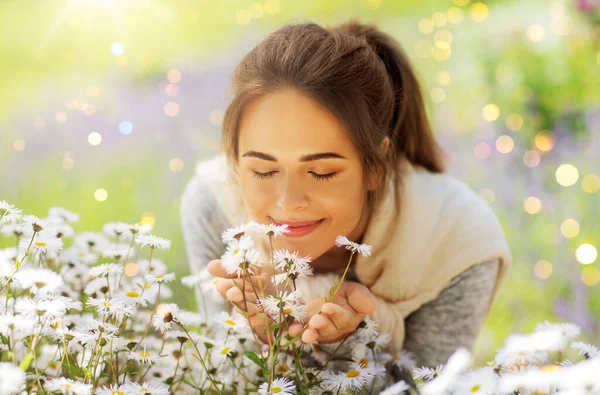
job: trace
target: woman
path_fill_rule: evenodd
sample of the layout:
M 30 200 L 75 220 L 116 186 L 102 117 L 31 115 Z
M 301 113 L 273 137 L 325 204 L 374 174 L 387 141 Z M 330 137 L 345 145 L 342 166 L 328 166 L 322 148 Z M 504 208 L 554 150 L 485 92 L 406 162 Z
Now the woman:
M 316 275 L 298 285 L 312 310 L 302 341 L 327 343 L 345 338 L 368 313 L 382 331 L 392 334 L 391 351 L 407 350 L 413 353 L 419 365 L 434 366 L 445 361 L 459 347 L 471 348 L 512 258 L 501 227 L 491 209 L 465 184 L 444 174 L 443 158 L 428 121 L 419 84 L 407 58 L 396 41 L 373 26 L 353 22 L 327 29 L 312 23 L 285 26 L 265 38 L 240 63 L 233 76 L 233 99 L 224 116 L 222 142 L 224 154 L 200 164 L 181 198 L 181 215 L 184 237 L 192 271 L 199 272 L 226 251 L 219 238 L 223 230 L 253 220 L 260 223 L 289 224 L 291 233 L 274 239 L 274 248 L 283 248 L 310 256 Z M 371 257 L 355 256 L 339 299 L 323 304 L 329 289 L 339 281 L 350 252 L 335 246 L 335 237 L 342 234 L 353 241 L 373 245 Z M 231 302 L 244 297 L 215 261 L 208 266 L 211 273 L 221 278 L 215 288 Z M 209 313 L 224 308 L 198 297 Z

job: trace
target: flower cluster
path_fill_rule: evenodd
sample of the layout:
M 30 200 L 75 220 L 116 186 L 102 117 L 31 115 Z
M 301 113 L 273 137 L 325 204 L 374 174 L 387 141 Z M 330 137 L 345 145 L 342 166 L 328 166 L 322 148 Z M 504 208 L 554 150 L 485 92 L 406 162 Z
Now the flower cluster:
M 229 393 L 290 394 L 374 393 L 467 394 L 600 394 L 600 350 L 577 339 L 581 331 L 576 325 L 541 323 L 531 335 L 511 335 L 488 366 L 470 370 L 471 356 L 467 350 L 458 350 L 445 364 L 434 367 L 418 366 L 418 356 L 405 352 L 389 352 L 390 334 L 379 333 L 376 322 L 368 316 L 349 337 L 332 344 L 305 344 L 288 334 L 289 324 L 294 321 L 305 323 L 307 318 L 302 295 L 294 289 L 294 281 L 312 275 L 311 258 L 294 252 L 272 249 L 266 257 L 256 248 L 255 237 L 278 237 L 286 233 L 286 227 L 250 223 L 228 230 L 221 236 L 226 245 L 221 264 L 227 272 L 243 279 L 271 268 L 273 292 L 256 296 L 257 307 L 269 322 L 265 329 L 273 336 L 267 344 L 257 339 L 248 316 L 233 309 L 207 317 L 181 308 L 168 300 L 173 293 L 169 286 L 176 278 L 163 261 L 153 255 L 155 251 L 170 248 L 170 241 L 151 234 L 153 228 L 144 224 L 107 223 L 100 232 L 74 232 L 73 225 L 80 217 L 63 208 L 53 207 L 45 219 L 23 214 L 15 207 L 0 200 L 0 231 L 5 237 L 4 246 L 14 237 L 14 245 L 0 250 L 0 395 L 35 393 L 93 395 Z M 182 283 L 206 293 L 214 286 L 212 277 L 204 271 L 183 278 Z M 340 235 L 337 245 L 365 256 L 371 254 L 370 246 L 355 243 Z M 137 246 L 149 254 L 135 259 Z

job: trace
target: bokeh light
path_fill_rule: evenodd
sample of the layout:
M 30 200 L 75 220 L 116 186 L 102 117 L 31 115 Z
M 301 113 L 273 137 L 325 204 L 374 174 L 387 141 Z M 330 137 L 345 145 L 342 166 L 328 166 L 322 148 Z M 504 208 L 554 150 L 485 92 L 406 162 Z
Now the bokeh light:
M 529 26 L 526 31 L 527 38 L 531 41 L 534 42 L 538 42 L 540 41 L 544 38 L 545 34 L 545 30 L 539 25 L 536 24 Z
M 578 171 L 576 167 L 570 164 L 563 164 L 558 167 L 555 173 L 556 179 L 558 183 L 562 186 L 566 187 L 574 185 L 579 179 L 579 175 Z
M 96 200 L 102 202 L 106 200 L 108 196 L 108 194 L 106 190 L 102 188 L 98 188 L 94 193 L 94 196 Z
M 184 167 L 184 163 L 182 159 L 178 157 L 173 157 L 169 162 L 169 167 L 171 171 L 176 172 L 180 172 Z
M 458 6 L 464 6 L 468 4 L 469 4 L 470 0 L 453 0 L 453 3 Z
M 451 54 L 451 50 L 450 46 L 447 42 L 441 41 L 437 41 L 432 48 L 431 55 L 435 60 L 439 61 L 443 61 L 449 58 Z
M 430 94 L 433 102 L 436 103 L 441 103 L 445 100 L 446 96 L 444 89 L 439 87 L 434 87 L 436 88 L 431 89 Z
M 540 163 L 541 159 L 540 155 L 537 151 L 533 151 L 529 150 L 531 151 L 526 151 L 523 156 L 523 161 L 526 167 L 532 168 L 537 167 Z
M 586 266 L 582 267 L 580 276 L 583 283 L 588 286 L 594 286 L 600 282 L 600 270 L 593 266 Z
M 449 22 L 453 24 L 457 24 L 463 21 L 464 17 L 464 13 L 463 10 L 457 7 L 450 7 L 447 12 L 447 17 Z
M 18 152 L 23 152 L 26 146 L 25 141 L 22 139 L 16 139 L 13 143 L 13 149 Z
M 526 198 L 523 205 L 525 211 L 530 214 L 537 214 L 542 208 L 542 203 L 540 199 L 534 196 L 529 196 L 531 197 Z
M 442 27 L 446 24 L 447 20 L 447 15 L 441 12 L 435 12 L 432 16 L 431 20 L 434 26 L 440 28 L 438 27 Z
M 434 28 L 433 22 L 429 19 L 428 18 L 424 18 L 419 21 L 419 23 L 418 28 L 420 32 L 424 34 L 431 34 Z
M 57 112 L 55 115 L 55 119 L 57 123 L 62 124 L 66 123 L 68 118 L 66 113 L 62 112 Z
M 102 137 L 100 133 L 96 132 L 93 132 L 88 135 L 88 141 L 90 145 L 95 146 L 99 145 L 102 141 Z
M 473 21 L 477 22 L 481 22 L 485 21 L 488 17 L 489 15 L 489 11 L 488 6 L 481 2 L 477 2 L 477 3 L 472 4 L 469 10 L 470 16 Z
M 133 129 L 133 125 L 131 122 L 127 121 L 121 121 L 119 125 L 119 132 L 122 134 L 127 135 L 131 133 Z
M 582 178 L 581 185 L 581 186 L 585 193 L 592 194 L 598 192 L 600 189 L 600 177 L 594 174 L 587 174 Z
M 172 69 L 167 72 L 167 79 L 171 84 L 175 84 L 180 82 L 181 80 L 181 73 L 180 71 L 175 69 Z
M 166 115 L 170 117 L 174 117 L 178 115 L 179 113 L 179 105 L 175 102 L 171 101 L 167 103 L 166 103 L 164 107 L 164 111 Z
M 124 54 L 125 48 L 123 44 L 119 42 L 114 42 L 111 46 L 111 50 L 112 54 L 116 56 L 120 56 Z
M 579 262 L 583 264 L 591 264 L 595 262 L 598 256 L 598 253 L 596 248 L 594 245 L 587 243 L 580 245 L 576 250 L 576 257 Z
M 543 131 L 535 135 L 534 142 L 537 149 L 544 152 L 547 152 L 553 149 L 555 145 L 555 134 L 550 131 Z
M 551 277 L 553 270 L 552 264 L 550 262 L 543 260 L 539 260 L 534 266 L 534 273 L 538 278 L 543 279 L 547 279 Z
M 477 158 L 482 159 L 486 159 L 491 155 L 492 149 L 490 145 L 484 142 L 480 142 L 474 145 L 474 154 Z
M 124 272 L 127 276 L 132 277 L 136 276 L 138 274 L 139 270 L 138 266 L 137 264 L 133 262 L 130 262 L 124 265 Z
M 507 116 L 506 123 L 507 128 L 511 130 L 512 131 L 517 131 L 521 129 L 523 125 L 523 119 L 520 114 L 514 113 L 512 113 Z
M 155 217 L 154 213 L 150 212 L 144 212 L 140 221 L 140 224 L 143 225 L 148 224 L 152 226 L 152 228 L 155 228 L 156 224 Z
M 73 155 L 73 153 L 69 151 L 65 151 L 63 155 L 62 165 L 62 169 L 66 171 L 72 170 L 74 168 L 75 162 Z
M 495 195 L 494 191 L 489 188 L 482 188 L 479 193 L 483 200 L 487 202 L 489 204 L 493 203 L 495 199 Z
M 580 231 L 580 226 L 578 222 L 576 220 L 572 219 L 565 219 L 561 224 L 560 228 L 562 233 L 564 237 L 569 238 L 574 238 L 578 236 Z
M 451 82 L 451 75 L 448 71 L 444 70 L 441 70 L 436 73 L 435 79 L 438 85 L 442 86 L 446 86 L 450 84 Z
M 483 116 L 486 121 L 491 122 L 495 121 L 500 115 L 500 110 L 498 106 L 490 103 L 485 106 L 484 107 L 482 111 Z
M 502 135 L 497 138 L 496 143 L 496 149 L 501 153 L 505 154 L 509 153 L 513 150 L 515 145 L 513 140 L 510 136 L 506 135 Z

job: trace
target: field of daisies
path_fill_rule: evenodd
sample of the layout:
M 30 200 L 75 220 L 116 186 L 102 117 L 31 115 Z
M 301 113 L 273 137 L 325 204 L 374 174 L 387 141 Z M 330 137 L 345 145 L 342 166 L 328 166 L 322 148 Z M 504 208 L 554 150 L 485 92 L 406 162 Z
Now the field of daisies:
M 286 232 L 285 227 L 252 223 L 227 230 L 222 236 L 228 251 L 220 258 L 223 269 L 242 278 L 258 273 L 267 265 L 278 273 L 271 278 L 276 292 L 256 291 L 261 316 L 269 322 L 267 342 L 262 341 L 249 325 L 249 318 L 244 309 L 224 311 L 207 320 L 199 313 L 181 309 L 169 300 L 179 282 L 160 258 L 161 251 L 170 248 L 171 242 L 154 234 L 151 226 L 118 222 L 106 223 L 100 230 L 75 233 L 72 224 L 79 221 L 79 215 L 60 207 L 52 207 L 44 218 L 27 214 L 5 201 L 0 201 L 0 231 L 3 236 L 0 253 L 0 395 L 23 394 L 125 395 L 130 394 L 367 394 L 600 394 L 600 360 L 598 347 L 578 341 L 580 327 L 569 323 L 540 323 L 533 333 L 510 335 L 493 360 L 482 366 L 472 366 L 472 357 L 467 349 L 458 349 L 444 366 L 428 367 L 415 366 L 413 356 L 405 352 L 388 353 L 389 334 L 377 332 L 377 323 L 367 317 L 349 337 L 332 344 L 303 344 L 299 336 L 291 337 L 288 332 L 291 322 L 306 323 L 302 295 L 288 287 L 298 278 L 311 275 L 310 259 L 289 251 L 270 251 L 270 256 L 261 256 L 254 242 L 260 238 L 275 238 Z M 338 247 L 368 256 L 372 249 L 339 236 Z M 206 284 L 207 272 L 181 278 L 182 285 L 192 288 Z

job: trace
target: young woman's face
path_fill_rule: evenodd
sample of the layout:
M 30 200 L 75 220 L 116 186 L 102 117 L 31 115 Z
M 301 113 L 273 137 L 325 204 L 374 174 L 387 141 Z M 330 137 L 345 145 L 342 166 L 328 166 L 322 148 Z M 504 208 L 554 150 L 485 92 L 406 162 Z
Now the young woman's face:
M 352 240 L 362 236 L 364 220 L 360 221 L 366 190 L 364 186 L 362 165 L 358 152 L 351 142 L 346 130 L 333 114 L 314 100 L 294 89 L 285 89 L 256 99 L 245 108 L 240 127 L 238 152 L 240 186 L 244 200 L 253 220 L 262 223 L 288 223 L 293 233 L 274 239 L 274 248 L 283 248 L 316 258 L 333 248 L 337 235 L 345 235 Z M 315 223 L 315 225 L 295 228 L 294 222 Z

